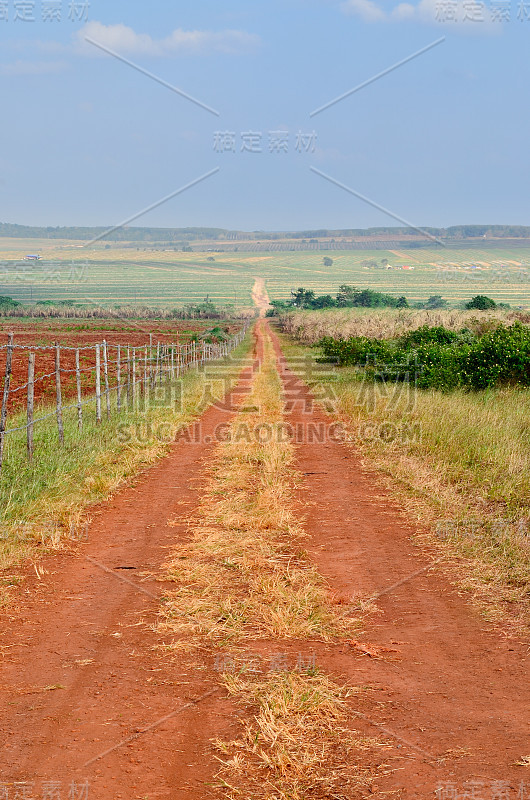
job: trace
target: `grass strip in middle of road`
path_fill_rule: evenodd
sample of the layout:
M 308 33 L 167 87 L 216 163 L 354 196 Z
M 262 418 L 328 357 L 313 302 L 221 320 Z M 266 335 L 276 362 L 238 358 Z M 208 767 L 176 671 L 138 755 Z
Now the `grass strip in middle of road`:
M 216 744 L 223 757 L 218 780 L 225 797 L 270 798 L 339 797 L 365 783 L 369 772 L 360 768 L 354 753 L 373 745 L 347 727 L 347 700 L 361 690 L 341 686 L 313 665 L 291 670 L 287 665 L 267 671 L 260 656 L 257 668 L 249 657 L 249 647 L 258 645 L 263 656 L 280 642 L 313 647 L 357 635 L 360 626 L 348 607 L 335 605 L 324 582 L 303 551 L 303 527 L 292 511 L 296 474 L 293 468 L 293 446 L 284 431 L 282 390 L 271 342 L 265 341 L 262 369 L 257 373 L 250 394 L 215 453 L 202 503 L 192 518 L 191 539 L 173 553 L 166 578 L 177 584 L 166 596 L 161 630 L 173 636 L 165 646 L 169 651 L 194 654 L 212 653 L 229 659 L 233 669 L 223 672 L 221 680 L 228 693 L 251 713 L 238 740 Z

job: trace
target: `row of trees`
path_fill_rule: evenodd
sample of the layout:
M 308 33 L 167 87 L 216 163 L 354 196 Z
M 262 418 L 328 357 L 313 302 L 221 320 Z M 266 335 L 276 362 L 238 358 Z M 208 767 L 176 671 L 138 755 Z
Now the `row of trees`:
M 347 285 L 341 285 L 338 292 L 334 298 L 331 294 L 317 296 L 314 291 L 300 287 L 295 291 L 291 291 L 291 299 L 287 301 L 272 300 L 271 304 L 273 308 L 267 312 L 267 316 L 275 316 L 284 311 L 298 309 L 315 310 L 329 308 L 344 308 L 353 307 L 376 308 L 410 308 L 407 298 L 403 296 L 398 297 L 368 289 L 361 289 Z M 477 295 L 464 305 L 466 309 L 487 310 L 497 308 L 509 308 L 508 304 L 498 304 L 492 299 L 484 295 Z M 411 307 L 422 309 L 433 310 L 446 308 L 449 304 L 441 295 L 430 296 L 426 302 L 415 304 Z
M 291 299 L 287 301 L 272 301 L 273 309 L 267 313 L 272 317 L 279 312 L 293 308 L 302 309 L 314 309 L 360 307 L 375 308 L 381 307 L 404 308 L 409 307 L 407 299 L 403 296 L 397 298 L 392 295 L 382 293 L 369 289 L 361 289 L 347 285 L 341 285 L 335 297 L 329 294 L 316 296 L 314 291 L 300 287 L 291 293 Z

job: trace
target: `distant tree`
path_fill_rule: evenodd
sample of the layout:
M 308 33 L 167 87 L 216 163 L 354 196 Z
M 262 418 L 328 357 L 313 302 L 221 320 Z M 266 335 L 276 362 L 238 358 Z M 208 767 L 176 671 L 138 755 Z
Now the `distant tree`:
M 478 295 L 474 297 L 465 305 L 466 309 L 488 310 L 496 308 L 497 304 L 494 300 L 484 295 Z
M 314 299 L 311 305 L 312 308 L 317 309 L 328 308 L 336 306 L 336 301 L 332 296 L 328 294 L 329 295 L 318 296 Z
M 354 305 L 356 296 L 358 295 L 359 291 L 358 289 L 349 285 L 341 285 L 337 294 L 336 299 L 337 305 L 340 307 L 345 307 L 349 305 Z
M 292 295 L 292 303 L 295 307 L 300 308 L 307 308 L 311 306 L 315 298 L 315 293 L 311 290 L 307 290 L 303 287 L 299 287 Z
M 381 265 L 384 267 L 388 266 L 389 262 L 388 259 L 384 258 L 381 261 Z
M 436 295 L 429 298 L 425 304 L 425 308 L 430 310 L 443 308 L 448 305 L 448 301 L 444 300 L 440 295 Z
M 332 259 L 329 257 L 324 257 L 323 262 L 324 266 L 329 267 L 331 267 L 333 264 L 333 259 Z
M 8 296 L 0 296 L 0 306 L 9 307 L 13 307 L 11 308 L 17 307 L 21 305 L 19 302 Z
M 408 308 L 409 306 L 407 299 L 405 296 L 400 296 L 397 301 L 396 308 Z

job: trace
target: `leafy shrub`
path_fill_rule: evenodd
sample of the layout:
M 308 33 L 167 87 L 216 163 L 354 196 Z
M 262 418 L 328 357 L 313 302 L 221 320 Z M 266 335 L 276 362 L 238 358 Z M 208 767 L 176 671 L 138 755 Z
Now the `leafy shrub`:
M 396 340 L 381 340 L 365 337 L 352 337 L 348 339 L 335 339 L 327 336 L 319 342 L 324 355 L 319 361 L 331 361 L 341 366 L 348 365 L 363 367 L 370 376 L 387 380 L 416 380 L 419 388 L 449 391 L 461 386 L 476 390 L 509 385 L 514 386 L 530 386 L 530 328 L 517 322 L 511 326 L 500 325 L 479 337 L 466 328 L 457 334 L 441 326 L 435 327 L 424 326 Z
M 377 361 L 387 363 L 393 361 L 395 357 L 395 348 L 389 341 L 373 339 L 365 337 L 352 337 L 348 339 L 335 339 L 331 337 L 324 337 L 319 344 L 323 352 L 323 357 L 318 361 L 323 362 L 332 362 L 341 366 L 350 365 L 363 366 Z
M 463 380 L 462 367 L 462 359 L 469 350 L 469 346 L 453 347 L 435 343 L 421 345 L 415 352 L 417 368 L 417 387 L 424 389 L 435 389 L 443 391 L 450 391 L 461 385 Z
M 406 334 L 399 340 L 400 346 L 407 348 L 425 344 L 433 344 L 446 345 L 454 343 L 459 339 L 458 334 L 442 326 L 433 326 L 423 325 L 423 326 L 411 332 Z
M 473 310 L 471 309 L 486 310 L 492 309 L 498 307 L 494 300 L 484 295 L 477 295 L 470 301 L 465 305 L 466 309 Z
M 502 385 L 511 385 L 530 386 L 530 328 L 517 322 L 509 327 L 503 325 L 484 335 L 473 345 L 463 361 L 463 367 L 465 383 L 475 389 L 482 389 Z

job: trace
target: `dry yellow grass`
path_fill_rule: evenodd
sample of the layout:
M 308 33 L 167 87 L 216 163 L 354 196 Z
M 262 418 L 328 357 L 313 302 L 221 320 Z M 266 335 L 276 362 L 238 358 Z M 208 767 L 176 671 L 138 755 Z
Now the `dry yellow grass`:
M 509 324 L 515 320 L 530 323 L 530 314 L 526 312 L 495 310 L 482 312 L 450 310 L 435 310 L 431 311 L 407 309 L 366 309 L 353 308 L 318 311 L 293 311 L 281 316 L 282 330 L 304 344 L 315 344 L 326 335 L 338 338 L 347 338 L 353 336 L 363 336 L 381 339 L 397 337 L 424 325 L 435 326 L 442 325 L 452 330 L 459 330 L 466 327 L 475 330 L 483 330 L 487 327 L 503 321 Z
M 232 425 L 230 440 L 219 445 L 212 465 L 210 482 L 195 519 L 190 542 L 178 550 L 168 567 L 168 579 L 178 584 L 178 589 L 170 594 L 165 612 L 166 626 L 179 635 L 173 646 L 189 649 L 195 643 L 225 645 L 239 641 L 242 637 L 263 638 L 327 638 L 337 634 L 340 626 L 346 631 L 353 623 L 340 620 L 328 607 L 326 588 L 302 550 L 303 529 L 291 511 L 294 476 L 291 467 L 293 452 L 292 444 L 279 435 L 283 419 L 283 404 L 280 381 L 269 342 L 265 361 L 244 407 L 258 409 L 250 412 L 241 411 Z M 258 442 L 256 433 L 268 424 L 267 443 Z
M 222 767 L 217 777 L 229 798 L 251 797 L 257 800 L 305 800 L 309 798 L 348 798 L 364 796 L 371 772 L 357 765 L 363 750 L 373 749 L 375 741 L 363 739 L 347 728 L 347 699 L 357 692 L 339 687 L 322 674 L 278 672 L 261 679 L 225 674 L 223 683 L 230 695 L 243 703 L 252 714 L 251 720 L 245 723 L 241 737 L 229 743 L 217 742 Z M 236 777 L 239 786 L 233 785 Z
M 166 594 L 161 625 L 166 650 L 181 652 L 205 650 L 228 654 L 236 672 L 222 674 L 222 685 L 250 714 L 237 741 L 215 744 L 224 757 L 217 784 L 223 797 L 268 800 L 301 800 L 307 798 L 352 797 L 351 791 L 365 783 L 369 772 L 358 767 L 357 753 L 369 743 L 345 728 L 349 692 L 315 669 L 264 673 L 250 668 L 247 647 L 261 639 L 263 649 L 278 641 L 329 641 L 358 632 L 359 622 L 351 616 L 352 608 L 335 605 L 324 583 L 302 550 L 303 528 L 292 511 L 296 475 L 292 469 L 293 444 L 273 435 L 264 444 L 252 435 L 256 426 L 267 424 L 272 432 L 283 424 L 283 403 L 281 385 L 270 340 L 266 341 L 264 364 L 254 380 L 252 391 L 230 427 L 233 438 L 243 425 L 250 435 L 223 442 L 217 448 L 201 505 L 190 521 L 190 540 L 173 553 L 165 580 L 172 580 L 178 588 Z

